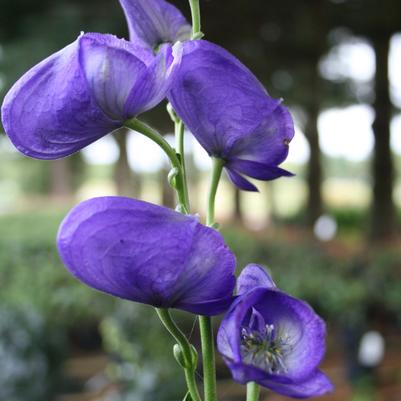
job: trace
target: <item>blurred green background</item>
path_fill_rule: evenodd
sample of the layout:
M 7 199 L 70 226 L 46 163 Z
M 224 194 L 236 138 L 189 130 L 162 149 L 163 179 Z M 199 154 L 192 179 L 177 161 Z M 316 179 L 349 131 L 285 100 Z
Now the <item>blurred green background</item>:
M 401 387 L 401 7 L 399 0 L 214 0 L 201 1 L 203 29 L 207 39 L 224 46 L 248 65 L 265 85 L 272 96 L 284 98 L 293 113 L 297 130 L 285 167 L 297 174 L 294 178 L 259 184 L 259 194 L 240 193 L 225 179 L 218 193 L 217 215 L 228 243 L 238 256 L 238 271 L 251 261 L 267 265 L 281 288 L 310 302 L 327 321 L 329 334 L 325 369 L 336 385 L 336 393 L 320 399 L 338 401 L 401 401 Z M 54 245 L 58 225 L 71 206 L 88 197 L 113 194 L 127 195 L 174 207 L 174 195 L 167 183 L 168 163 L 157 147 L 136 133 L 121 131 L 66 159 L 51 162 L 27 159 L 15 151 L 7 137 L 0 132 L 0 401 L 148 401 L 176 401 L 184 398 L 182 375 L 171 356 L 173 344 L 149 307 L 120 301 L 93 291 L 76 282 L 61 265 Z M 127 26 L 117 0 L 0 0 L 0 98 L 28 68 L 74 40 L 81 31 L 109 32 L 127 38 Z M 207 155 L 188 133 L 186 140 L 193 212 L 204 213 L 209 164 Z M 244 400 L 244 388 L 231 382 L 223 363 L 219 360 L 220 401 Z M 173 129 L 163 105 L 142 117 L 171 139 Z M 177 313 L 178 319 L 196 344 L 199 340 L 193 316 Z M 189 17 L 188 2 L 175 0 L 175 4 Z M 268 400 L 285 399 L 269 393 Z

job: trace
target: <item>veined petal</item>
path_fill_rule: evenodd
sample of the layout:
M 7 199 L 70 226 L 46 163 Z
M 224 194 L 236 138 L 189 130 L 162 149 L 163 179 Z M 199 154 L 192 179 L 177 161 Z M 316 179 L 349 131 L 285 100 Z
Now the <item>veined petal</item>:
M 225 244 L 221 235 L 216 231 L 200 224 L 194 217 L 182 215 L 169 209 L 132 199 L 117 197 L 94 198 L 82 203 L 72 210 L 61 225 L 58 236 L 58 247 L 62 259 L 72 274 L 89 286 L 115 296 L 159 307 L 171 307 L 191 311 L 199 311 L 206 315 L 212 315 L 222 311 L 221 303 L 231 297 L 235 282 L 234 275 L 235 257 Z M 210 310 L 204 307 L 208 302 L 211 306 Z
M 169 99 L 177 113 L 183 120 L 193 134 L 210 155 L 217 156 L 227 156 L 232 145 L 243 135 L 256 129 L 259 123 L 261 113 L 266 114 L 266 108 L 276 108 L 276 102 L 268 97 L 264 88 L 248 69 L 223 48 L 203 40 L 186 42 L 183 45 L 183 52 L 182 61 L 169 95 Z
M 133 41 L 141 41 L 152 49 L 163 43 L 173 43 L 190 39 L 191 35 L 191 27 L 178 9 L 164 0 L 120 0 L 126 16 L 130 33 L 130 39 Z
M 303 380 L 309 376 L 317 367 L 325 353 L 325 339 L 326 331 L 324 322 L 313 310 L 307 303 L 276 290 L 265 290 L 265 295 L 253 306 L 264 316 L 266 324 L 274 325 L 276 331 L 284 333 L 288 340 L 288 344 L 291 348 L 291 352 L 284 358 L 285 364 L 288 370 L 283 376 L 292 380 L 298 381 Z
M 271 285 L 270 278 L 266 283 L 266 275 L 253 264 L 245 273 L 239 284 L 241 288 L 248 276 L 250 284 L 255 284 L 255 288 L 248 291 L 246 287 L 244 292 L 236 298 L 227 312 L 220 326 L 217 337 L 217 347 L 231 371 L 234 379 L 243 384 L 253 381 L 282 394 L 297 398 L 306 398 L 310 396 L 322 395 L 332 390 L 332 385 L 325 375 L 318 371 L 317 367 L 320 362 L 325 349 L 324 339 L 325 333 L 325 327 L 324 323 L 308 304 L 284 293 L 276 288 L 265 288 Z
M 226 311 L 231 305 L 234 299 L 234 298 L 231 294 L 230 296 L 204 302 L 195 303 L 181 302 L 175 306 L 179 309 L 185 310 L 194 314 L 201 315 L 211 316 L 220 314 Z
M 291 174 L 277 167 L 288 156 L 288 146 L 294 134 L 294 124 L 288 109 L 281 105 L 281 100 L 272 99 L 261 84 L 251 72 L 233 56 L 218 46 L 203 40 L 183 43 L 183 57 L 168 97 L 178 115 L 210 156 L 224 160 L 230 178 L 236 186 L 243 190 L 254 191 L 258 189 L 243 177 L 244 175 L 263 180 L 269 180 Z
M 171 86 L 177 69 L 181 61 L 181 47 L 178 42 L 173 48 L 169 45 L 164 45 L 158 54 L 150 64 L 143 75 L 137 81 L 130 93 L 125 104 L 124 111 L 125 118 L 139 114 L 152 108 L 162 101 L 166 96 Z
M 221 323 L 217 336 L 217 346 L 220 353 L 227 359 L 234 363 L 242 363 L 240 350 L 241 344 L 241 326 L 245 319 L 251 317 L 252 309 L 253 305 L 257 303 L 264 294 L 264 289 L 258 288 L 245 295 L 247 296 L 242 295 L 237 297 L 230 307 Z
M 72 154 L 117 128 L 121 125 L 106 115 L 98 105 L 91 94 L 84 75 L 81 70 L 78 57 L 79 38 L 78 40 L 41 62 L 26 73 L 11 89 L 5 97 L 2 107 L 2 120 L 5 131 L 18 150 L 28 156 L 41 159 L 56 159 Z
M 293 174 L 284 169 L 281 168 L 274 165 L 268 165 L 258 162 L 253 161 L 234 158 L 227 164 L 227 168 L 234 170 L 238 172 L 247 176 L 261 180 L 266 180 L 266 181 L 275 179 L 279 177 L 285 176 L 289 177 L 293 176 Z
M 286 396 L 295 398 L 302 399 L 319 396 L 326 394 L 333 391 L 334 389 L 333 385 L 330 381 L 325 374 L 318 370 L 316 370 L 313 374 L 304 381 L 300 382 L 288 383 L 279 383 L 274 381 L 268 380 L 260 380 L 259 383 L 260 384 L 271 389 L 276 392 Z
M 253 131 L 238 138 L 232 147 L 230 152 L 231 156 L 240 159 L 252 161 L 272 166 L 281 164 L 285 160 L 288 155 L 289 145 L 294 135 L 294 124 L 291 115 L 286 107 L 279 103 L 273 109 L 266 111 L 263 117 L 259 119 L 259 125 Z
M 233 183 L 235 185 L 240 189 L 247 191 L 255 192 L 259 192 L 258 191 L 257 187 L 250 182 L 239 174 L 234 170 L 229 168 L 226 168 L 227 173 L 230 179 Z
M 79 39 L 80 47 L 80 61 L 86 78 L 91 91 L 98 104 L 107 115 L 114 120 L 123 121 L 125 117 L 124 112 L 124 108 L 128 97 L 132 89 L 139 80 L 142 80 L 147 68 L 145 63 L 137 55 L 143 55 L 145 51 L 131 43 L 112 35 L 94 34 L 85 34 Z
M 237 295 L 241 295 L 246 293 L 258 287 L 267 288 L 275 288 L 277 287 L 272 279 L 265 269 L 261 266 L 257 264 L 248 264 L 242 271 L 237 280 L 236 289 L 237 287 Z

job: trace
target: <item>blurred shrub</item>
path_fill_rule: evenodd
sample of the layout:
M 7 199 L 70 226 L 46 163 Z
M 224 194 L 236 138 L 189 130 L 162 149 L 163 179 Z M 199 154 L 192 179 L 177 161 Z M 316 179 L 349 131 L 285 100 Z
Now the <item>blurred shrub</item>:
M 37 212 L 4 216 L 0 217 L 0 303 L 11 305 L 25 305 L 32 306 L 43 313 L 46 319 L 55 323 L 69 325 L 73 324 L 80 320 L 89 319 L 93 320 L 104 315 L 113 306 L 113 299 L 93 291 L 79 283 L 66 271 L 59 259 L 56 249 L 56 233 L 63 216 L 64 212 Z
M 227 242 L 236 254 L 238 261 L 238 268 L 242 269 L 246 264 L 253 262 L 263 264 L 271 270 L 273 277 L 279 286 L 293 295 L 307 300 L 321 313 L 332 321 L 353 321 L 366 319 L 371 308 L 390 313 L 389 320 L 396 316 L 401 324 L 401 250 L 378 249 L 351 259 L 336 259 L 327 254 L 322 246 L 318 242 L 307 241 L 286 243 L 282 240 L 269 240 L 250 237 L 248 233 L 230 229 L 225 229 L 224 234 Z
M 112 316 L 105 319 L 100 325 L 105 347 L 114 358 L 109 371 L 114 380 L 121 384 L 122 390 L 118 397 L 118 401 L 141 401 L 145 400 L 172 401 L 182 399 L 185 395 L 179 392 L 184 388 L 183 373 L 172 356 L 173 341 L 162 326 L 153 308 L 143 305 L 120 301 Z
M 364 235 L 369 228 L 370 215 L 369 209 L 359 208 L 342 207 L 340 208 L 331 208 L 326 211 L 326 213 L 335 219 L 340 234 L 345 233 L 352 232 L 358 235 Z M 295 214 L 281 219 L 283 223 L 299 226 L 304 226 L 306 221 L 306 211 L 302 209 L 302 210 Z M 400 225 L 401 223 L 401 208 L 397 212 L 397 218 Z
M 116 301 L 111 297 L 93 291 L 72 278 L 62 265 L 57 254 L 55 241 L 57 228 L 65 212 L 38 212 L 0 217 L 0 304 L 8 311 L 4 318 L 0 310 L 0 388 L 0 399 L 26 400 L 18 396 L 21 386 L 34 395 L 28 401 L 51 398 L 42 395 L 58 383 L 50 374 L 53 370 L 49 370 L 54 353 L 51 344 L 57 343 L 60 330 L 84 327 L 102 322 L 100 327 L 105 348 L 114 358 L 109 373 L 122 384 L 123 394 L 118 396 L 117 401 L 153 399 L 167 401 L 181 399 L 184 395 L 177 392 L 181 388 L 176 379 L 183 380 L 182 375 L 171 355 L 173 342 L 165 332 L 151 308 L 122 301 Z M 271 239 L 250 236 L 248 232 L 234 227 L 227 227 L 224 231 L 227 243 L 237 255 L 239 270 L 252 261 L 267 265 L 278 285 L 289 293 L 307 300 L 323 315 L 331 321 L 345 324 L 351 321 L 356 324 L 362 323 L 369 318 L 369 310 L 373 307 L 388 314 L 388 322 L 393 323 L 396 316 L 401 324 L 401 250 L 375 250 L 353 259 L 336 259 L 329 256 L 318 242 Z M 25 386 L 25 372 L 22 367 L 30 370 L 30 383 Z M 188 319 L 181 321 L 190 333 L 192 322 Z M 29 338 L 18 348 L 20 333 L 25 333 L 21 338 Z M 18 366 L 22 374 L 9 372 Z M 38 383 L 43 382 L 47 385 L 42 388 Z M 2 394 L 11 394 L 13 387 L 14 397 Z M 12 374 L 15 380 L 6 379 Z M 9 363 L 11 357 L 17 362 Z
M 56 334 L 53 328 L 48 327 L 40 315 L 31 309 L 2 308 L 0 310 L 0 400 L 37 401 L 50 400 L 60 379 L 60 366 L 65 348 L 61 333 Z

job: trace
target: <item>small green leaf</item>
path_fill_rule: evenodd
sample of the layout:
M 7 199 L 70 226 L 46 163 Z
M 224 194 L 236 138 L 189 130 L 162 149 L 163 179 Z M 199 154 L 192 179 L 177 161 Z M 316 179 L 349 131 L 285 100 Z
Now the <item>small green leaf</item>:
M 173 348 L 173 353 L 176 360 L 181 367 L 185 369 L 187 366 L 184 355 L 182 349 L 179 344 L 175 344 Z
M 171 169 L 168 175 L 168 181 L 171 187 L 176 188 L 176 178 L 179 173 L 179 169 L 177 167 L 173 167 L 175 168 Z

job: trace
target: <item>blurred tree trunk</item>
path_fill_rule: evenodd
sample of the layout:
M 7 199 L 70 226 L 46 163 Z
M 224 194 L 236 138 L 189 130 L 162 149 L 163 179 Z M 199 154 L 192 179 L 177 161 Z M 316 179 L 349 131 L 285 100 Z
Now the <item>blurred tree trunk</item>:
M 308 226 L 313 226 L 315 222 L 322 213 L 322 196 L 321 191 L 322 177 L 321 154 L 320 148 L 318 127 L 319 105 L 318 98 L 315 98 L 315 104 L 309 104 L 307 121 L 305 129 L 305 134 L 310 147 L 310 157 L 308 165 L 307 179 L 308 191 L 306 216 Z M 316 77 L 317 81 L 320 78 Z
M 160 175 L 162 186 L 162 202 L 163 206 L 173 209 L 175 209 L 176 205 L 177 205 L 176 200 L 175 192 L 168 182 L 168 175 L 170 170 L 168 168 L 164 168 L 160 171 Z
M 373 184 L 373 200 L 371 222 L 371 236 L 372 240 L 378 240 L 390 237 L 395 233 L 395 209 L 393 201 L 393 191 L 394 171 L 390 143 L 390 126 L 392 106 L 390 98 L 389 87 L 388 65 L 389 49 L 391 34 L 383 32 L 379 30 L 376 37 L 371 36 L 372 41 L 375 52 L 376 65 L 375 84 L 375 100 L 374 104 L 375 114 L 375 118 L 373 126 L 375 141 L 374 156 L 372 168 Z
M 68 198 L 73 196 L 72 174 L 71 165 L 71 158 L 61 158 L 63 159 L 54 160 L 49 162 L 50 166 L 50 196 L 57 199 Z
M 241 206 L 241 192 L 238 188 L 234 187 L 234 204 L 233 215 L 233 219 L 238 222 L 242 222 L 243 218 Z
M 119 157 L 115 165 L 114 174 L 114 179 L 116 186 L 117 193 L 121 196 L 134 196 L 138 195 L 139 191 L 139 179 L 137 178 L 134 180 L 133 174 L 130 168 L 128 160 L 128 149 L 127 145 L 128 137 L 128 130 L 120 130 L 114 137 L 118 146 L 119 150 Z
M 325 43 L 328 29 L 325 11 L 325 0 L 316 0 L 310 3 L 310 22 L 314 27 L 312 44 L 313 42 L 313 47 L 311 50 L 309 61 L 309 67 L 310 71 L 308 84 L 309 94 L 306 104 L 307 120 L 305 128 L 305 134 L 310 147 L 310 156 L 307 175 L 308 192 L 306 216 L 307 225 L 312 227 L 322 213 L 323 205 L 321 188 L 323 175 L 321 161 L 321 154 L 318 127 L 318 120 L 323 96 L 322 91 L 322 79 L 319 74 L 318 68 L 321 56 L 325 53 Z

